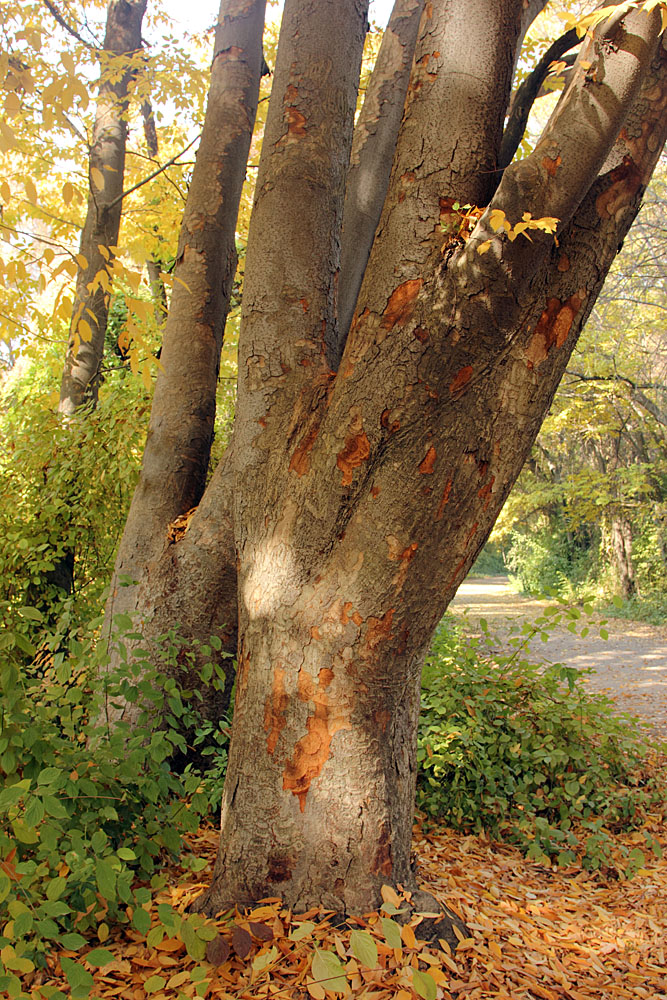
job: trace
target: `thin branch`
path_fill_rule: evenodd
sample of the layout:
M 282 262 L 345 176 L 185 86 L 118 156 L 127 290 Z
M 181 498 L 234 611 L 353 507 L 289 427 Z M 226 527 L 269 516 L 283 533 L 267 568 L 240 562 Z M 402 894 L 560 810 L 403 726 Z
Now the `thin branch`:
M 97 48 L 90 43 L 85 41 L 82 37 L 66 20 L 51 0 L 42 0 L 43 3 L 51 13 L 57 22 L 73 37 L 87 48 L 93 51 L 97 51 Z
M 107 210 L 111 208 L 136 190 L 145 185 L 172 165 L 200 139 L 202 133 L 199 133 L 187 146 L 159 168 L 152 173 L 123 192 L 106 206 Z
M 499 169 L 504 170 L 512 160 L 523 136 L 530 111 L 549 72 L 551 64 L 580 42 L 574 27 L 552 43 L 530 74 L 518 89 L 512 103 L 509 118 L 503 136 L 499 157 Z

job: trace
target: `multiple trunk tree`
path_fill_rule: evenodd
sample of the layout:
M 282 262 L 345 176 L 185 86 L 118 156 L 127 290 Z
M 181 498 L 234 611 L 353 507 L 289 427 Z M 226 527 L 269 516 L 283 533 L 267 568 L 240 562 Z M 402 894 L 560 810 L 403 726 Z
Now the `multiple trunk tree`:
M 518 46 L 528 22 L 544 4 L 519 0 L 399 0 L 353 144 L 353 118 L 367 11 L 365 0 L 286 0 L 247 251 L 239 360 L 238 402 L 232 442 L 204 491 L 215 382 L 232 256 L 225 246 L 239 198 L 230 178 L 243 173 L 260 69 L 263 2 L 223 0 L 206 125 L 189 198 L 180 251 L 181 266 L 192 265 L 181 305 L 172 302 L 142 475 L 122 542 L 109 609 L 138 612 L 147 641 L 174 624 L 192 641 L 217 633 L 238 657 L 237 691 L 219 851 L 211 886 L 198 905 L 208 912 L 278 894 L 295 910 L 318 904 L 348 913 L 377 907 L 383 882 L 415 888 L 410 846 L 421 664 L 434 628 L 486 538 L 534 440 L 585 320 L 632 221 L 665 140 L 667 84 L 659 14 L 635 10 L 601 25 L 584 40 L 568 84 L 533 153 L 498 170 Z M 359 163 L 367 150 L 366 176 L 387 189 L 378 226 L 347 225 Z M 509 231 L 525 216 L 558 219 L 557 233 Z M 406 64 L 411 64 L 401 121 L 387 95 L 404 86 Z M 337 304 L 356 299 L 349 327 Z M 349 287 L 360 261 L 363 278 L 358 294 Z M 383 163 L 391 149 L 391 174 L 382 181 Z M 213 125 L 217 113 L 230 115 L 226 128 Z M 422 21 L 411 37 L 406 29 L 418 12 Z M 473 214 L 458 210 L 456 203 L 479 206 Z M 180 515 L 183 531 L 168 530 Z M 136 583 L 120 587 L 123 573 Z

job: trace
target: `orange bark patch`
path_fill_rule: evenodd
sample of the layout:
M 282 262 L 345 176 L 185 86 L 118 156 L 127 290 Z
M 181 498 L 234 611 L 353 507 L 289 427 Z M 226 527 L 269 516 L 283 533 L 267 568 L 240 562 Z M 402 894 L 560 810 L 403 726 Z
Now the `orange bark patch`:
M 296 473 L 299 478 L 306 474 L 310 468 L 310 452 L 317 437 L 319 430 L 319 422 L 308 430 L 297 447 L 292 455 L 289 468 Z
M 614 217 L 628 205 L 636 195 L 642 185 L 642 176 L 639 169 L 631 157 L 625 156 L 621 164 L 610 173 L 610 187 L 596 198 L 596 207 L 598 214 L 601 218 L 606 218 Z
M 421 343 L 425 343 L 429 337 L 429 331 L 422 326 L 418 326 L 413 332 L 413 334 Z
M 373 616 L 369 617 L 368 622 L 365 639 L 365 645 L 368 650 L 374 651 L 380 643 L 391 638 L 392 620 L 396 610 L 392 608 L 387 611 L 380 619 Z
M 352 422 L 343 449 L 337 454 L 337 467 L 343 472 L 341 485 L 346 486 L 352 483 L 354 469 L 360 466 L 370 456 L 370 445 L 362 424 L 361 418 L 358 414 Z
M 561 165 L 562 160 L 559 154 L 555 159 L 553 159 L 547 156 L 543 157 L 542 164 L 545 170 L 550 177 L 555 177 L 559 166 Z
M 413 558 L 418 548 L 418 543 L 414 542 L 406 548 L 399 556 L 400 567 L 393 580 L 393 582 L 397 590 L 402 589 L 408 574 L 409 565 Z
M 215 55 L 214 60 L 218 60 L 225 62 L 235 59 L 237 59 L 244 54 L 244 50 L 240 47 L 236 46 L 231 46 L 220 51 Z
M 569 257 L 564 253 L 560 255 L 557 267 L 559 272 L 567 272 L 570 268 L 570 264 Z
M 299 301 L 302 307 L 304 313 L 308 313 L 309 304 L 308 300 L 305 298 L 301 298 Z
M 444 509 L 449 500 L 453 482 L 452 478 L 450 478 L 445 486 L 439 506 L 435 517 L 435 521 L 440 521 L 444 513 Z
M 558 348 L 563 347 L 575 318 L 581 307 L 585 293 L 582 291 L 572 296 L 563 303 L 557 298 L 549 298 L 545 309 L 540 317 L 525 353 L 526 360 L 529 368 L 536 368 L 547 358 L 550 351 L 554 346 Z
M 310 630 L 311 639 L 318 641 L 321 639 L 321 635 L 317 626 L 312 626 Z
M 423 283 L 423 279 L 411 279 L 398 286 L 391 295 L 382 316 L 381 329 L 387 331 L 398 325 L 404 325 L 410 318 L 414 310 L 416 298 Z
M 292 760 L 287 761 L 283 773 L 283 789 L 291 792 L 298 797 L 301 812 L 305 811 L 305 805 L 308 791 L 312 782 L 320 773 L 330 754 L 332 736 L 342 728 L 349 728 L 349 723 L 343 715 L 329 704 L 326 692 L 333 679 L 333 673 L 328 667 L 319 670 L 317 686 L 306 670 L 300 670 L 298 681 L 298 695 L 301 701 L 312 701 L 315 713 L 308 718 L 306 724 L 307 732 L 295 745 Z
M 452 395 L 456 395 L 461 394 L 463 390 L 467 385 L 471 378 L 473 372 L 473 368 L 470 364 L 462 368 L 456 375 L 450 384 L 449 388 Z
M 282 668 L 275 668 L 273 679 L 272 692 L 265 704 L 264 717 L 264 729 L 267 733 L 267 749 L 269 754 L 273 755 L 281 732 L 286 724 L 286 710 L 289 699 L 284 686 L 285 672 Z
M 456 566 L 447 584 L 445 589 L 449 590 L 458 579 L 465 565 L 466 561 L 465 555 L 459 562 Z
M 371 496 L 375 499 L 379 496 L 380 492 L 380 488 L 377 486 L 373 486 L 371 489 Z
M 285 110 L 285 117 L 287 121 L 288 134 L 294 137 L 298 138 L 306 136 L 306 118 L 296 107 L 287 107 Z
M 478 522 L 474 522 L 466 538 L 465 544 L 465 548 L 467 548 L 472 540 L 477 531 L 478 527 Z
M 391 853 L 391 839 L 387 824 L 383 823 L 378 840 L 378 845 L 375 856 L 371 865 L 371 871 L 375 874 L 390 877 L 393 867 Z
M 390 713 L 387 709 L 377 712 L 374 718 L 376 723 L 382 732 L 385 732 L 390 718 Z
M 341 624 L 346 625 L 351 621 L 359 627 L 363 623 L 363 619 L 358 611 L 352 611 L 353 606 L 352 602 L 346 602 L 343 607 L 341 614 Z
M 484 500 L 484 510 L 487 507 L 491 497 L 493 485 L 495 481 L 495 476 L 491 476 L 489 482 L 484 485 L 478 492 L 478 497 Z
M 437 457 L 435 448 L 431 445 L 419 466 L 419 470 L 420 474 L 432 474 L 434 469 L 434 465 Z

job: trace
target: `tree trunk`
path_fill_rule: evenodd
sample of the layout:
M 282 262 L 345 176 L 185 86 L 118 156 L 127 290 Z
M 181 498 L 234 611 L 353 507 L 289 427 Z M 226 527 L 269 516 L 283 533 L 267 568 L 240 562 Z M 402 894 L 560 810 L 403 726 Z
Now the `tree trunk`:
M 632 11 L 605 36 L 605 27 L 585 40 L 570 82 L 532 155 L 508 167 L 495 194 L 496 172 L 515 54 L 528 7 L 525 0 L 426 3 L 385 203 L 349 333 L 340 336 L 336 304 L 344 194 L 366 9 L 361 0 L 286 0 L 249 238 L 239 352 L 239 391 L 233 442 L 180 539 L 156 553 L 140 593 L 148 612 L 182 621 L 201 598 L 201 621 L 238 622 L 239 666 L 234 728 L 223 802 L 221 845 L 211 887 L 197 905 L 208 913 L 278 893 L 295 910 L 321 904 L 346 912 L 375 909 L 383 882 L 415 887 L 410 848 L 421 661 L 440 617 L 482 546 L 524 462 L 581 330 L 632 219 L 665 140 L 665 49 L 654 60 L 661 16 Z M 543 230 L 505 233 L 498 216 L 514 227 L 525 217 L 558 219 L 557 240 Z M 455 201 L 475 204 L 472 232 L 460 228 Z M 187 390 L 187 356 L 173 370 L 173 389 Z M 153 471 L 170 470 L 171 452 Z
M 142 47 L 141 31 L 147 0 L 109 0 L 104 50 L 101 60 L 101 79 L 89 163 L 89 193 L 87 213 L 80 241 L 80 253 L 86 262 L 80 262 L 61 389 L 59 411 L 70 416 L 85 404 L 96 405 L 112 278 L 110 266 L 113 255 L 109 248 L 117 245 L 121 218 L 127 129 L 126 117 L 129 86 L 136 72 L 130 57 Z M 122 72 L 118 70 L 122 58 Z
M 205 121 L 182 225 L 169 313 L 165 326 L 160 361 L 143 464 L 116 561 L 106 616 L 139 609 L 136 586 L 119 584 L 121 580 L 143 581 L 151 562 L 172 544 L 166 532 L 170 523 L 199 504 L 204 489 L 213 435 L 217 381 L 223 336 L 237 262 L 235 239 L 236 221 L 257 104 L 261 69 L 265 0 L 222 0 L 216 32 L 210 92 Z
M 613 560 L 620 587 L 622 597 L 626 600 L 636 595 L 636 584 L 634 568 L 632 557 L 632 529 L 629 520 L 621 516 L 617 515 L 612 517 L 610 528 L 610 541 Z

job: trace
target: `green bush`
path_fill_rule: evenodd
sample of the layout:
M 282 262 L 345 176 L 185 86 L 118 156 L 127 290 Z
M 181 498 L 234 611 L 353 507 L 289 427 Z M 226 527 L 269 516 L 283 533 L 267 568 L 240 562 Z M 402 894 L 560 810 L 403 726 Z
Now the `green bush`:
M 216 732 L 202 723 L 191 695 L 180 690 L 174 677 L 184 656 L 173 636 L 164 637 L 160 670 L 150 665 L 137 649 L 113 675 L 107 673 L 103 643 L 94 644 L 93 636 L 77 634 L 66 616 L 60 629 L 43 644 L 29 668 L 24 668 L 25 648 L 13 657 L 10 650 L 0 675 L 3 698 L 0 722 L 0 769 L 4 787 L 0 794 L 0 991 L 16 987 L 16 976 L 43 965 L 54 945 L 77 951 L 99 922 L 127 924 L 144 934 L 151 925 L 145 906 L 158 879 L 156 870 L 165 854 L 180 854 L 183 834 L 195 829 L 216 804 L 216 783 L 226 762 L 227 719 Z M 184 733 L 194 733 L 194 742 L 205 742 L 216 755 L 212 775 L 203 776 L 188 764 L 180 775 L 171 766 L 175 755 L 188 755 Z M 119 696 L 146 706 L 132 733 L 123 722 L 112 729 L 105 725 L 105 697 L 112 703 Z M 225 678 L 212 640 L 210 663 L 202 668 L 214 685 Z M 115 639 L 122 651 L 132 634 Z M 190 866 L 196 870 L 202 863 L 191 857 Z M 162 718 L 162 727 L 154 729 L 154 718 Z
M 507 657 L 491 651 L 496 644 L 489 636 L 465 638 L 448 619 L 440 626 L 424 669 L 418 755 L 418 804 L 429 816 L 441 818 L 456 829 L 489 834 L 519 844 L 533 858 L 555 857 L 561 865 L 580 857 L 587 867 L 596 867 L 609 861 L 612 843 L 607 829 L 639 824 L 647 808 L 665 792 L 645 781 L 643 772 L 646 750 L 627 723 L 613 714 L 608 698 L 584 692 L 579 671 L 559 664 L 540 668 L 524 657 L 525 636 L 516 638 L 517 648 Z M 531 631 L 547 634 L 557 613 L 539 618 Z M 641 850 L 629 854 L 625 867 L 627 874 L 644 861 Z

